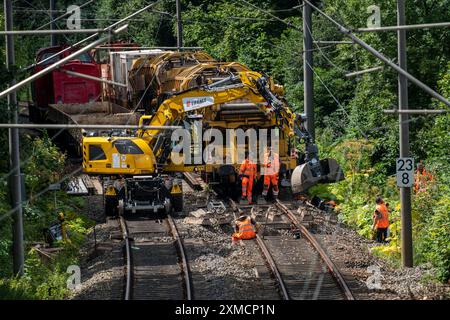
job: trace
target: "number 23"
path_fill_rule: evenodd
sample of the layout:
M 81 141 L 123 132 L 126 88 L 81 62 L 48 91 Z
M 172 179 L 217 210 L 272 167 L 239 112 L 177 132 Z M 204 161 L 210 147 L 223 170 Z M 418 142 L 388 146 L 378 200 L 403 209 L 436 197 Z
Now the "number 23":
M 411 171 L 413 168 L 413 163 L 411 159 L 407 159 L 405 162 L 403 159 L 399 159 L 399 161 L 398 161 L 400 165 L 398 171 Z M 405 164 L 407 165 L 405 169 Z

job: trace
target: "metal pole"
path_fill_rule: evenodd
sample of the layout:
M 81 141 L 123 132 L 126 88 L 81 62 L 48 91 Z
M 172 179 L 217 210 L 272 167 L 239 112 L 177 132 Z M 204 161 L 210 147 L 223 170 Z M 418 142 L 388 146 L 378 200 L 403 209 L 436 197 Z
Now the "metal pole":
M 104 83 L 111 85 L 123 87 L 127 87 L 127 85 L 122 83 L 117 82 L 96 77 L 85 74 L 80 73 L 64 69 L 59 69 L 59 71 L 63 72 L 76 77 L 82 78 L 99 82 Z
M 50 0 L 50 20 L 51 18 L 50 26 L 50 30 L 55 30 L 56 28 L 55 16 L 56 4 L 56 0 Z M 57 43 L 55 34 L 51 34 L 50 37 L 50 45 L 52 46 L 56 46 Z
M 346 44 L 350 45 L 354 43 L 351 41 L 336 41 L 320 40 L 316 40 L 318 41 L 313 41 L 314 44 L 320 44 L 318 45 L 323 44 Z
M 91 34 L 103 32 L 105 31 L 102 29 L 77 29 L 69 30 L 71 29 L 66 29 L 64 30 L 26 30 L 4 31 L 0 31 L 0 35 L 44 35 L 51 34 L 49 35 L 64 34 L 87 34 L 91 33 Z
M 179 51 L 182 46 L 183 46 L 182 24 L 181 9 L 181 5 L 180 0 L 176 0 L 176 7 L 177 25 L 177 47 Z
M 100 46 L 96 48 L 96 50 L 100 50 L 119 49 L 124 49 L 140 51 L 141 50 L 149 50 L 154 49 L 169 50 L 173 49 L 188 50 L 201 50 L 205 48 L 201 47 L 180 47 L 182 48 L 174 47 L 119 47 L 121 46 L 115 47 Z
M 19 143 L 19 132 L 17 128 L 9 128 L 9 135 L 10 169 L 12 172 L 10 183 L 11 203 L 13 210 L 13 271 L 15 275 L 23 276 L 24 268 L 24 251 L 23 228 L 21 174 L 20 170 Z M 9 69 L 15 65 L 14 39 L 11 34 L 6 37 L 6 66 Z M 15 90 L 8 95 L 8 108 L 11 114 L 11 120 L 12 124 L 18 124 L 17 96 Z M 5 30 L 13 30 L 13 23 L 12 0 L 4 0 L 5 24 Z M 12 79 L 11 86 L 15 86 L 15 80 Z
M 379 52 L 363 41 L 357 37 L 349 30 L 337 22 L 332 18 L 324 12 L 315 6 L 308 0 L 302 0 L 307 3 L 318 12 L 325 17 L 331 22 L 337 26 L 340 32 L 349 37 L 357 44 L 373 55 L 378 59 L 382 61 L 388 65 L 393 69 L 400 74 L 404 75 L 409 81 L 413 83 L 433 97 L 448 106 L 450 106 L 450 102 L 445 98 L 409 73 L 398 66 Z
M 411 200 L 411 187 L 400 187 L 401 217 L 402 265 L 405 267 L 413 267 L 412 237 Z M 409 122 L 408 124 L 409 115 L 401 112 L 399 115 L 400 157 L 409 157 L 410 150 L 409 145 Z M 398 78 L 398 107 L 399 111 L 408 110 L 408 81 L 405 75 L 399 73 Z M 406 31 L 403 29 L 398 29 L 398 59 L 400 68 L 406 71 L 407 67 L 406 38 Z M 405 13 L 405 0 L 397 0 L 397 25 L 405 25 L 406 20 Z
M 148 126 L 128 125 L 100 124 L 96 125 L 84 124 L 20 124 L 0 123 L 0 129 L 5 128 L 28 129 L 75 129 L 98 130 L 108 130 L 112 129 L 135 130 L 139 129 L 144 130 L 171 130 L 182 129 L 182 126 Z
M 348 78 L 352 77 L 368 73 L 372 72 L 381 71 L 384 69 L 384 66 L 378 66 L 380 67 L 375 67 L 363 70 L 350 73 L 349 73 L 344 76 Z
M 306 2 L 303 7 L 303 58 L 304 88 L 304 110 L 306 117 L 306 128 L 314 142 L 315 136 L 314 118 L 313 101 L 313 57 L 312 20 L 312 10 L 311 6 Z
M 354 32 L 381 32 L 392 31 L 405 30 L 422 29 L 426 29 L 444 27 L 448 27 L 450 26 L 450 22 L 443 22 L 441 23 L 420 24 L 410 25 L 393 26 L 374 28 L 365 28 L 355 29 Z
M 67 63 L 69 61 L 73 59 L 83 53 L 88 51 L 105 42 L 109 40 L 112 34 L 116 34 L 121 32 L 125 30 L 129 25 L 125 25 L 113 31 L 113 33 L 99 39 L 88 45 L 69 55 L 53 64 L 18 83 L 14 85 L 0 93 L 0 98 L 1 98 L 10 93 L 16 91 L 27 84 L 37 79 Z
M 397 109 L 393 110 L 383 110 L 384 113 L 389 114 L 401 114 L 420 115 L 432 115 L 450 113 L 450 110 L 436 109 L 414 109 L 400 110 Z

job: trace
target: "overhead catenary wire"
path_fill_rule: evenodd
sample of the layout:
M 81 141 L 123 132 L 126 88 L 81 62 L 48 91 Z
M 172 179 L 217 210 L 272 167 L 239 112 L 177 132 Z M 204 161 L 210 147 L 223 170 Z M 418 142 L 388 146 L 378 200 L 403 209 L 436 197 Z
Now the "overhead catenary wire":
M 433 90 L 428 86 L 400 67 L 394 63 L 372 47 L 365 42 L 354 35 L 350 30 L 346 28 L 324 12 L 318 8 L 308 0 L 303 0 L 306 2 L 313 8 L 318 12 L 325 17 L 331 22 L 337 26 L 339 31 L 345 35 L 349 37 L 355 42 L 378 59 L 382 61 L 400 74 L 406 77 L 409 81 L 413 83 L 426 92 L 434 98 L 444 103 L 445 105 L 450 106 L 450 102 L 444 97 L 438 93 Z
M 57 17 L 49 22 L 46 23 L 37 28 L 36 30 L 38 30 L 42 29 L 47 26 L 53 23 L 58 21 L 63 18 L 70 15 L 71 13 L 72 12 L 67 12 Z M 79 6 L 80 9 L 94 2 L 93 0 L 90 0 Z
M 313 44 L 315 44 L 318 50 L 323 57 L 330 65 L 344 73 L 349 73 L 349 71 L 337 65 L 323 52 L 321 47 L 317 42 L 314 37 L 311 31 L 307 25 L 306 25 L 308 29 L 309 35 L 310 33 L 312 40 L 313 38 Z
M 265 14 L 270 16 L 276 20 L 288 26 L 298 30 L 303 30 L 297 26 L 296 26 L 289 22 L 287 22 L 284 20 L 273 14 L 267 10 L 265 10 L 245 0 L 237 0 L 239 1 L 246 4 L 246 5 L 250 6 L 259 11 L 265 13 Z
M 89 36 L 70 46 L 36 63 L 22 69 L 22 71 L 25 71 L 38 65 L 40 65 L 60 55 L 60 54 L 80 45 L 83 43 L 92 39 L 99 35 L 99 33 L 96 33 L 90 36 Z M 115 27 L 128 20 L 129 19 L 134 17 L 151 8 L 159 3 L 163 1 L 164 0 L 158 0 L 153 3 L 144 7 L 139 10 L 134 12 L 126 17 L 121 19 L 118 21 L 110 25 L 103 29 L 105 33 L 110 31 Z

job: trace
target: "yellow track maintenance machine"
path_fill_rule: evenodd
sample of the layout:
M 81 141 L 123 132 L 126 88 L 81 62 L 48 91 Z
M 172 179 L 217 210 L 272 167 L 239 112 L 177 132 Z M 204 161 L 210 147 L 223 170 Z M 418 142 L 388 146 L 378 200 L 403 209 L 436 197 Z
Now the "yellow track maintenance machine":
M 225 138 L 227 129 L 265 129 L 269 132 L 278 128 L 281 184 L 291 188 L 293 194 L 300 194 L 318 182 L 334 182 L 344 179 L 344 174 L 334 158 L 319 160 L 317 147 L 304 127 L 304 117 L 292 112 L 283 96 L 283 87 L 275 84 L 271 78 L 250 70 L 244 65 L 234 62 L 218 62 L 204 52 L 164 52 L 159 55 L 137 59 L 129 71 L 129 81 L 133 87 L 136 99 L 145 95 L 145 113 L 140 117 L 139 126 L 151 128 L 114 136 L 85 136 L 82 143 L 83 153 L 83 171 L 89 174 L 112 178 L 121 176 L 124 181 L 123 210 L 133 212 L 144 210 L 182 211 L 182 195 L 180 174 L 184 172 L 198 172 L 209 184 L 230 185 L 238 181 L 237 140 L 224 142 L 215 157 L 231 157 L 231 163 L 223 164 L 210 163 L 202 157 L 199 162 L 175 163 L 172 158 L 174 146 L 171 129 L 166 131 L 163 127 L 176 126 L 184 128 L 193 136 L 197 135 L 193 122 L 201 120 L 203 133 L 210 129 L 220 130 Z M 199 146 L 194 145 L 189 150 L 194 159 Z M 296 147 L 304 142 L 304 150 L 299 157 Z

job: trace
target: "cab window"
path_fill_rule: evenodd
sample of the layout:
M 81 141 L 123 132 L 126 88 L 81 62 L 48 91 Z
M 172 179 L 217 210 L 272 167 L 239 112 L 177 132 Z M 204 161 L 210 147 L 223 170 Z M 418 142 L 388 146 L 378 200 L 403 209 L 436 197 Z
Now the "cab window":
M 82 53 L 70 61 L 79 61 L 83 63 L 92 63 L 93 61 L 92 57 L 88 54 L 90 53 Z
M 45 60 L 51 57 L 57 53 L 58 52 L 46 52 L 39 56 L 37 63 Z M 60 60 L 60 55 L 56 55 L 56 56 L 44 62 L 43 61 L 43 65 L 53 64 L 54 63 Z
M 106 156 L 103 150 L 100 145 L 89 145 L 89 159 L 90 161 L 94 160 L 106 160 Z
M 113 143 L 114 147 L 117 149 L 120 154 L 144 154 L 144 153 L 133 141 L 129 140 L 118 140 L 114 142 Z

